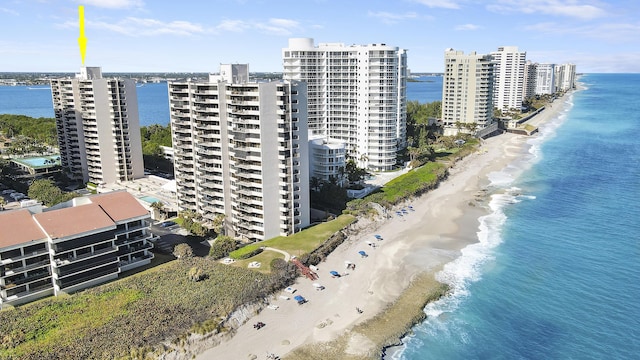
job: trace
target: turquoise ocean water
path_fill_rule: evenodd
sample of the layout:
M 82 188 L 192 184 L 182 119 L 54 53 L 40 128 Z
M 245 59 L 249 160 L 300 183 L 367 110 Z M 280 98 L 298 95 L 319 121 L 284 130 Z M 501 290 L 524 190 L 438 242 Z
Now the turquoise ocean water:
M 427 319 L 405 339 L 406 345 L 386 358 L 408 360 L 429 359 L 640 359 L 640 99 L 640 74 L 589 74 L 579 78 L 585 89 L 571 94 L 562 114 L 542 128 L 539 136 L 530 140 L 527 153 L 517 162 L 500 172 L 490 174 L 492 196 L 490 202 L 491 214 L 479 220 L 478 243 L 465 248 L 461 257 L 447 265 L 439 277 L 454 287 L 451 295 L 426 307 Z
M 501 172 L 491 174 L 491 214 L 479 220 L 479 242 L 464 249 L 461 257 L 446 266 L 440 277 L 455 289 L 450 296 L 426 307 L 427 320 L 413 329 L 413 334 L 405 339 L 406 345 L 387 357 L 393 359 L 415 360 L 430 359 L 638 359 L 640 350 L 640 202 L 640 74 L 589 74 L 580 78 L 586 89 L 576 92 L 567 99 L 566 110 L 556 119 L 541 129 L 541 134 L 529 141 L 529 147 L 522 159 Z M 22 114 L 37 117 L 53 117 L 50 90 L 0 86 L 0 113 Z M 141 125 L 168 124 L 169 116 L 166 84 L 146 84 L 138 89 Z M 441 99 L 442 77 L 424 77 L 407 84 L 407 99 L 428 102 Z

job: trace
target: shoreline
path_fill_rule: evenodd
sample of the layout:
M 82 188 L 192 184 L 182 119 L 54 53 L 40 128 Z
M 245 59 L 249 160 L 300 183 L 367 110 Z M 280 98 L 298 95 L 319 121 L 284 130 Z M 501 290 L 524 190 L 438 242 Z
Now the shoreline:
M 507 133 L 485 140 L 478 151 L 457 162 L 449 171 L 449 176 L 435 189 L 426 193 L 412 201 L 413 210 L 404 216 L 361 225 L 362 229 L 352 235 L 318 266 L 320 279 L 316 281 L 325 286 L 325 290 L 316 291 L 308 279 L 298 278 L 294 286 L 309 302 L 300 306 L 292 300 L 282 300 L 279 295 L 293 296 L 285 293 L 276 293 L 270 304 L 279 305 L 278 310 L 264 309 L 236 330 L 236 334 L 230 339 L 197 355 L 196 359 L 217 359 L 236 358 L 263 359 L 265 353 L 272 353 L 285 358 L 315 358 L 380 359 L 387 347 L 402 344 L 402 339 L 421 318 L 425 303 L 415 301 L 415 284 L 432 284 L 423 290 L 423 300 L 433 300 L 434 294 L 443 295 L 442 284 L 435 280 L 435 274 L 446 264 L 459 257 L 463 248 L 476 242 L 480 216 L 489 214 L 487 207 L 489 174 L 503 169 L 524 154 L 526 141 L 532 137 Z M 564 96 L 529 121 L 538 126 L 554 118 L 565 108 L 566 100 Z M 409 318 L 397 319 L 398 324 L 387 328 L 374 325 L 398 309 Z M 344 261 L 351 261 L 357 265 L 357 270 L 345 272 Z M 250 324 L 258 321 L 266 323 L 264 330 L 251 329 Z M 402 300 L 411 295 L 415 307 L 409 310 Z M 331 269 L 346 274 L 338 278 L 332 278 L 327 274 Z M 356 253 L 365 250 L 369 256 L 363 259 Z M 376 241 L 373 234 L 381 234 L 384 240 Z M 368 246 L 366 241 L 375 243 L 376 249 Z M 356 308 L 363 309 L 363 314 L 356 313 Z

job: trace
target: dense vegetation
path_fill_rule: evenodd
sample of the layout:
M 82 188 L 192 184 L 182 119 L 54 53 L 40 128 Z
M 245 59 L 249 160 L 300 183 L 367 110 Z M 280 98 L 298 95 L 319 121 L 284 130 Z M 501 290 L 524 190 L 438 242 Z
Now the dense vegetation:
M 28 195 L 30 198 L 38 200 L 48 207 L 70 200 L 75 197 L 80 196 L 73 192 L 63 192 L 52 180 L 46 179 L 42 179 L 40 180 L 36 180 L 29 186 Z
M 216 330 L 220 321 L 239 306 L 259 299 L 289 283 L 295 274 L 290 267 L 280 268 L 268 275 L 238 267 L 222 265 L 210 259 L 189 258 L 171 262 L 115 282 L 87 290 L 74 295 L 47 299 L 10 310 L 0 312 L 0 359 L 35 359 L 52 358 L 54 353 L 56 359 L 107 359 L 130 358 L 140 354 L 140 349 L 155 350 L 161 341 L 172 340 L 178 343 L 181 336 L 193 332 L 201 333 Z
M 164 159 L 162 148 L 161 150 L 160 146 L 172 147 L 171 132 L 170 127 L 155 124 L 150 126 L 143 126 L 140 128 L 144 165 L 146 169 L 156 170 L 166 173 L 173 174 L 173 163 L 165 158 Z
M 8 138 L 17 137 L 21 135 L 51 146 L 56 146 L 57 144 L 56 126 L 54 118 L 33 118 L 28 116 L 20 115 L 2 114 L 0 117 L 0 133 L 1 133 Z

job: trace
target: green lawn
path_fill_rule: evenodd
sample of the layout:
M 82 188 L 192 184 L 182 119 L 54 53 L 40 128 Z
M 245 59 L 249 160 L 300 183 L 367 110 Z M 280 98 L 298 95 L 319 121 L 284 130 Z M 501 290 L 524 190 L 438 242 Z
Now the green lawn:
M 273 247 L 287 252 L 294 256 L 300 256 L 315 249 L 332 235 L 341 229 L 355 221 L 355 216 L 344 214 L 331 221 L 316 225 L 294 234 L 286 237 L 281 236 L 246 246 L 231 253 L 230 257 L 237 259 L 242 257 L 242 255 L 249 253 L 261 247 Z M 252 257 L 252 261 L 256 261 Z

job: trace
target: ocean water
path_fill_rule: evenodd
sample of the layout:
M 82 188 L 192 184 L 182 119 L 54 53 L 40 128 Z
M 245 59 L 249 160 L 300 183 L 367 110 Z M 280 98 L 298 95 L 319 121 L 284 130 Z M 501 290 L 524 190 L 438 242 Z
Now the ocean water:
M 0 114 L 16 114 L 34 117 L 54 117 L 51 91 L 49 86 L 0 86 Z M 148 83 L 138 85 L 137 89 L 140 122 L 140 126 L 148 126 L 153 124 L 168 125 L 170 120 L 167 83 Z M 407 96 L 409 100 L 416 100 L 422 103 L 440 101 L 442 96 L 442 77 L 419 77 L 417 82 L 407 82 Z
M 426 307 L 427 319 L 404 340 L 406 345 L 386 358 L 408 360 L 441 359 L 640 359 L 640 139 L 640 100 L 640 74 L 588 74 L 578 79 L 586 88 L 568 97 L 564 112 L 541 130 L 541 135 L 530 140 L 527 154 L 503 171 L 491 174 L 491 214 L 479 219 L 478 242 L 463 249 L 462 256 L 446 266 L 438 276 L 454 288 L 451 295 Z
M 49 86 L 0 86 L 0 114 L 12 114 L 25 115 L 36 118 L 41 117 L 54 117 L 51 90 Z M 168 88 L 166 83 L 147 83 L 149 84 L 138 85 L 137 89 L 140 123 L 141 126 L 148 126 L 154 124 L 169 125 L 169 113 Z

